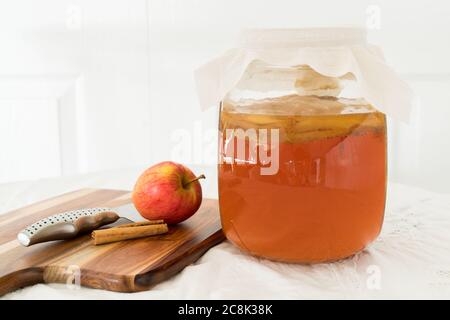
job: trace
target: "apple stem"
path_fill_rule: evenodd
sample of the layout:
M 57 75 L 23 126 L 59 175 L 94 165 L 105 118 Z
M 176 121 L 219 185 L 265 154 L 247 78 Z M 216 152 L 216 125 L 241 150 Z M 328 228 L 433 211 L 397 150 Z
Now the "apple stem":
M 185 187 L 191 183 L 201 179 L 205 179 L 206 178 L 204 174 L 201 174 L 201 175 L 192 180 L 188 181 L 189 182 L 184 183 L 183 187 Z

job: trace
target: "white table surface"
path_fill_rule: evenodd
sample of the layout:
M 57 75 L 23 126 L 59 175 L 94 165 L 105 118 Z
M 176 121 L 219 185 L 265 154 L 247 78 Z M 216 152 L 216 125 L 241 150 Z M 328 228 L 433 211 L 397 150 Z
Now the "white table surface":
M 400 298 L 450 298 L 450 195 L 436 193 L 400 184 L 390 183 L 389 187 L 385 221 L 381 235 L 370 247 L 355 256 L 338 262 L 313 266 L 278 263 L 245 255 L 227 241 L 209 250 L 203 257 L 171 279 L 156 286 L 149 291 L 129 294 L 82 288 L 71 287 L 61 284 L 39 284 L 5 295 L 3 299 L 268 299 L 295 299 Z M 0 213 L 66 192 L 86 187 L 124 189 L 131 189 L 142 168 L 135 168 L 68 177 L 0 185 Z M 214 169 L 194 168 L 194 172 L 206 171 L 208 180 L 201 182 L 206 196 L 215 197 L 217 190 Z

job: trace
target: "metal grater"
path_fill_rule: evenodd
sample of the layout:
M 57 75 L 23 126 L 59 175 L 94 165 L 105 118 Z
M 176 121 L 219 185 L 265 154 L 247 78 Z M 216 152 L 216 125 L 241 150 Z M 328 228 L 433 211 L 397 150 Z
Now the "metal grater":
M 17 237 L 18 240 L 22 245 L 27 246 L 37 243 L 54 240 L 60 240 L 72 238 L 81 233 L 95 229 L 103 225 L 114 222 L 119 219 L 119 215 L 111 211 L 111 208 L 87 208 L 89 209 L 84 209 L 69 211 L 47 217 L 29 226 L 20 232 Z

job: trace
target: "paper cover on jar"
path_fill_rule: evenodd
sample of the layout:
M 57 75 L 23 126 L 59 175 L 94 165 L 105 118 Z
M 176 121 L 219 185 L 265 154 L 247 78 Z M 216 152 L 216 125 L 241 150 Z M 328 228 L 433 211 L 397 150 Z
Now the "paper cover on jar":
M 240 46 L 229 50 L 219 57 L 198 68 L 195 72 L 195 77 L 200 104 L 203 110 L 218 105 L 225 96 L 240 80 L 250 63 L 257 60 L 268 64 L 288 67 L 303 65 L 307 65 L 319 73 L 328 77 L 342 77 L 349 73 L 353 75 L 359 87 L 360 95 L 382 112 L 399 120 L 408 121 L 412 105 L 413 95 L 411 90 L 385 62 L 380 48 L 366 42 L 366 30 L 359 28 L 316 28 L 312 29 L 252 29 L 241 32 Z

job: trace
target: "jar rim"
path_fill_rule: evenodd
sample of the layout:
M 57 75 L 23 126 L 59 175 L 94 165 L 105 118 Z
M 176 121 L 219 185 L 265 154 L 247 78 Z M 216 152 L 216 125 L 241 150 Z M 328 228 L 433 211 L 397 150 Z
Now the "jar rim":
M 367 43 L 367 33 L 365 28 L 359 27 L 324 27 L 320 28 L 255 28 L 245 29 L 240 32 L 239 43 L 241 47 L 257 49 L 270 49 L 292 47 L 338 46 L 343 46 L 348 45 L 363 44 Z

